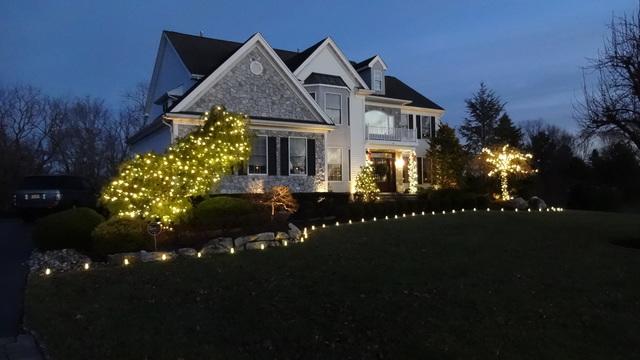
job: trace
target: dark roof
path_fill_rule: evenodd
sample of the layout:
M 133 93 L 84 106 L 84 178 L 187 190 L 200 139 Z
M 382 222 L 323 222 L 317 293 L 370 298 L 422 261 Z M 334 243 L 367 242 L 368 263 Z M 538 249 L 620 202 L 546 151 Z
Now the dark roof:
M 340 76 L 318 73 L 313 72 L 304 80 L 304 84 L 308 85 L 311 84 L 322 84 L 339 86 L 348 87 L 347 85 Z
M 207 75 L 211 73 L 221 65 L 241 47 L 243 43 L 197 36 L 169 31 L 163 31 L 167 36 L 185 65 L 192 74 Z M 324 39 L 301 52 L 297 52 L 279 49 L 273 49 L 276 53 L 283 61 L 291 71 L 295 70 L 301 64 L 320 46 L 325 39 Z
M 406 84 L 395 77 L 391 76 L 385 76 L 385 94 L 376 94 L 372 96 L 378 96 L 398 99 L 411 100 L 410 106 L 421 107 L 433 109 L 444 110 L 444 109 L 431 100 L 421 94 Z
M 357 71 L 368 64 L 370 62 L 378 55 L 374 55 L 358 63 L 352 62 L 353 65 L 356 71 Z
M 141 128 L 133 135 L 127 139 L 127 144 L 133 144 L 149 135 L 157 130 L 163 126 L 162 115 L 160 115 L 146 125 Z

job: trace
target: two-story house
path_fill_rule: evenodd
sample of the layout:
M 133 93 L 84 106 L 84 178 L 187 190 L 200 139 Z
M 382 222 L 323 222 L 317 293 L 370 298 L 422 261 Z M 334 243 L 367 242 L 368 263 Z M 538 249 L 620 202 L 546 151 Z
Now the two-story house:
M 360 62 L 350 61 L 331 38 L 327 38 L 300 52 L 272 48 L 259 32 L 242 43 L 163 31 L 150 84 L 147 111 L 152 121 L 129 140 L 135 153 L 164 151 L 173 141 L 201 125 L 201 114 L 214 105 L 224 105 L 228 110 L 247 114 L 250 120 L 249 127 L 252 137 L 252 154 L 247 164 L 238 167 L 213 190 L 220 192 L 249 192 L 264 191 L 275 185 L 288 185 L 293 192 L 353 192 L 360 167 L 368 160 L 372 162 L 381 192 L 405 192 L 409 184 L 408 159 L 413 154 L 417 155 L 418 186 L 428 186 L 430 162 L 425 156 L 429 138 L 435 133 L 444 109 L 395 77 L 386 75 L 387 66 L 381 57 L 376 55 Z

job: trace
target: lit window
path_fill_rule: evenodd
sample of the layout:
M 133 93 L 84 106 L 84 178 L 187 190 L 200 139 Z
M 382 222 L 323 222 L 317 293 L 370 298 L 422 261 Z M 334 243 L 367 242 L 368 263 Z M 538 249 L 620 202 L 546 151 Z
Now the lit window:
M 382 71 L 380 70 L 374 70 L 373 75 L 373 90 L 378 92 L 382 90 Z
M 327 148 L 327 161 L 328 181 L 342 181 L 342 148 Z
M 249 159 L 248 174 L 267 174 L 267 136 L 258 136 L 252 139 L 252 152 Z
M 307 168 L 307 143 L 306 138 L 290 138 L 289 143 L 289 169 L 290 174 L 295 175 L 306 175 L 307 171 L 306 166 Z
M 337 94 L 333 94 L 327 93 L 325 96 L 325 111 L 329 117 L 332 119 L 335 124 L 341 124 L 341 95 Z

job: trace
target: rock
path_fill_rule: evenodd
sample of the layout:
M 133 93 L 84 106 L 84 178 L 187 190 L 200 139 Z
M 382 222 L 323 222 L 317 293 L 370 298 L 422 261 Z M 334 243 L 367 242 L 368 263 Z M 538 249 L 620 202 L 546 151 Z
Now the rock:
M 528 203 L 529 207 L 533 210 L 544 210 L 548 207 L 544 200 L 536 196 L 530 198 Z
M 218 244 L 214 244 L 210 245 L 207 245 L 201 249 L 202 256 L 206 256 L 218 254 L 229 253 L 230 249 L 222 246 Z
M 246 250 L 260 250 L 262 245 L 264 248 L 268 247 L 268 242 L 264 241 L 254 241 L 246 244 L 245 247 Z
M 124 264 L 124 260 L 127 259 L 130 265 L 131 264 L 140 261 L 140 254 L 135 252 L 130 252 L 126 253 L 115 253 L 117 254 L 108 255 L 108 262 L 109 264 L 118 265 L 122 265 Z
M 521 210 L 525 210 L 529 207 L 529 203 L 527 201 L 520 197 L 516 198 L 508 201 L 509 207 L 515 209 Z
M 139 254 L 139 258 L 141 262 L 153 262 L 170 260 L 176 257 L 176 254 L 172 252 L 158 252 L 160 251 L 152 252 L 140 251 Z M 164 260 L 163 258 L 164 255 Z
M 302 235 L 302 233 L 298 227 L 291 223 L 288 224 L 289 229 L 288 234 L 290 238 L 294 240 L 298 240 Z
M 287 240 L 289 239 L 289 235 L 287 233 L 283 232 L 277 232 L 275 238 L 275 239 L 280 241 L 283 240 Z
M 239 237 L 234 240 L 235 247 L 238 248 L 243 248 L 247 242 L 248 243 L 251 239 L 251 237 L 249 236 L 242 236 L 244 237 Z
M 154 261 L 154 257 L 153 257 L 152 253 L 148 252 L 144 250 L 139 251 L 139 255 L 140 261 L 145 262 L 149 262 Z
M 229 237 L 220 237 L 211 240 L 205 245 L 208 246 L 213 245 L 217 245 L 220 247 L 229 249 L 234 246 L 233 243 L 233 238 Z
M 191 248 L 181 248 L 177 250 L 177 253 L 182 256 L 185 256 L 192 257 L 197 255 L 197 251 L 195 249 Z
M 270 247 L 278 247 L 282 245 L 281 241 L 280 240 L 276 240 L 274 241 L 270 241 L 267 246 Z
M 255 235 L 255 241 L 271 241 L 275 240 L 275 238 L 274 233 L 270 232 L 265 232 L 263 233 L 262 233 Z
M 77 270 L 82 270 L 85 263 L 91 263 L 90 258 L 72 249 L 64 249 L 60 250 L 41 252 L 34 251 L 27 262 L 27 264 L 32 272 L 42 272 L 48 268 L 53 272 L 61 272 Z

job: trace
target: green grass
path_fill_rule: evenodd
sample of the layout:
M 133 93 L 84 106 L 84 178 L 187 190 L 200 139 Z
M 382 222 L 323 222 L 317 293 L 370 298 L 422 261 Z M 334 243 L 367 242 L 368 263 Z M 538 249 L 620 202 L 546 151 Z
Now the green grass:
M 640 215 L 581 212 L 547 213 L 467 213 L 452 215 L 438 215 L 333 227 L 316 231 L 307 242 L 289 247 L 202 259 L 179 260 L 169 263 L 137 264 L 128 268 L 110 268 L 89 272 L 30 278 L 27 294 L 26 323 L 40 335 L 55 359 L 274 359 L 450 358 L 591 359 L 627 359 L 640 357 L 640 250 L 611 245 L 609 240 L 640 239 Z

